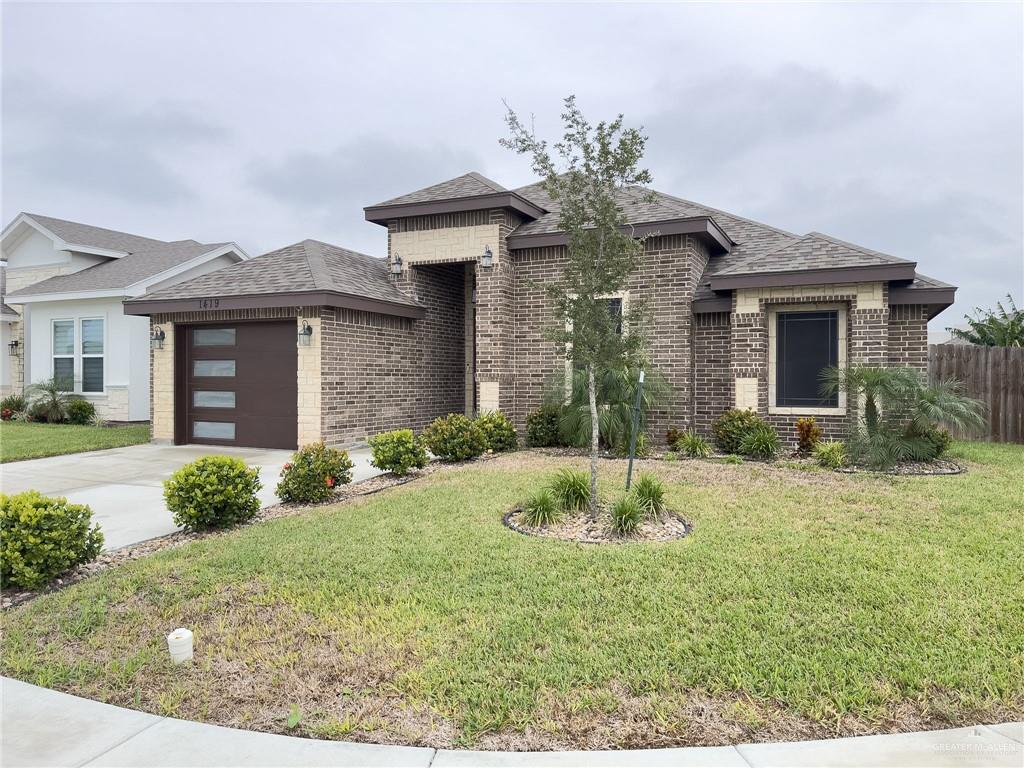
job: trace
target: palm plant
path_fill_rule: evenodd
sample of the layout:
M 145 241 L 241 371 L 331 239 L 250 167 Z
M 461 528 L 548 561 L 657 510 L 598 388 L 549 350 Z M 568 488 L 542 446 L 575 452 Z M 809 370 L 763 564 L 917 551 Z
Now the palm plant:
M 603 371 L 597 380 L 597 394 L 599 437 L 601 446 L 606 449 L 620 449 L 629 444 L 633 410 L 639 379 L 640 367 L 625 365 Z M 589 445 L 592 432 L 586 370 L 578 370 L 573 373 L 570 384 L 568 401 L 563 408 L 560 429 L 563 440 L 570 445 L 581 447 Z M 645 433 L 648 414 L 665 403 L 671 390 L 665 378 L 656 370 L 647 370 L 641 400 L 641 408 L 638 432 Z M 560 388 L 563 394 L 566 390 L 563 383 Z
M 1008 308 L 1001 302 L 996 302 L 996 311 L 983 311 L 975 308 L 975 317 L 965 316 L 968 329 L 947 328 L 953 337 L 969 343 L 982 346 L 1017 347 L 1024 346 L 1024 311 L 1017 308 L 1011 295 L 1007 294 L 1006 299 Z
M 945 380 L 937 383 L 921 387 L 916 393 L 909 412 L 912 430 L 921 433 L 941 424 L 961 430 L 981 429 L 985 424 L 985 402 L 966 396 L 961 383 L 955 380 Z
M 34 418 L 42 417 L 49 423 L 61 423 L 67 420 L 68 414 L 68 405 L 73 397 L 66 391 L 67 380 L 57 377 L 51 378 L 34 384 L 26 388 L 26 394 L 31 404 L 29 409 Z
M 869 435 L 877 434 L 880 427 L 881 413 L 894 413 L 900 410 L 913 392 L 921 387 L 921 376 L 915 369 L 895 367 L 890 368 L 862 365 L 851 365 L 844 368 L 834 367 L 825 369 L 821 375 L 823 396 L 831 396 L 844 391 L 847 395 L 851 409 L 855 410 L 862 399 L 864 410 L 863 416 L 864 426 Z

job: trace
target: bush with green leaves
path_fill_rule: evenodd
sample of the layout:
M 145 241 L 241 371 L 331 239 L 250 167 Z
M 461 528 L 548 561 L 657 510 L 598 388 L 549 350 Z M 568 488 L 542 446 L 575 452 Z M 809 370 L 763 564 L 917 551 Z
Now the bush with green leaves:
M 923 427 L 911 428 L 911 432 L 910 437 L 920 439 L 928 445 L 928 452 L 932 458 L 938 458 L 944 454 L 949 448 L 954 440 L 947 429 L 930 426 Z
M 821 439 L 822 431 L 816 423 L 815 419 L 812 415 L 811 417 L 799 418 L 795 423 L 798 443 L 798 452 L 804 455 L 810 454 Z
M 646 510 L 633 494 L 627 494 L 612 504 L 610 511 L 612 529 L 621 536 L 633 535 L 641 526 L 647 514 Z
M 87 505 L 71 504 L 64 498 L 50 498 L 32 490 L 13 495 L 0 495 L 0 587 L 16 586 L 25 589 L 39 589 L 70 568 L 96 559 L 102 548 L 103 536 L 98 525 L 91 525 L 92 511 Z
M 779 440 L 777 432 L 774 427 L 769 424 L 763 422 L 756 425 L 746 432 L 739 446 L 739 451 L 744 455 L 756 459 L 769 460 L 775 457 L 779 450 Z
M 526 425 L 527 435 L 527 444 L 531 447 L 556 447 L 562 445 L 560 430 L 561 408 L 553 404 L 546 404 L 527 415 Z
M 979 346 L 1018 347 L 1024 346 L 1024 310 L 1018 309 L 1011 295 L 1006 294 L 1006 305 L 999 301 L 996 302 L 996 309 L 983 311 L 977 307 L 974 311 L 975 316 L 964 315 L 968 328 L 947 328 L 953 337 Z
M 213 455 L 202 457 L 180 468 L 164 484 L 164 498 L 176 524 L 188 530 L 202 530 L 212 528 L 225 528 L 251 519 L 261 508 L 256 494 L 262 486 L 259 476 L 259 468 L 250 468 L 239 458 Z
M 570 512 L 582 510 L 587 508 L 590 500 L 590 479 L 586 473 L 580 470 L 565 468 L 558 471 L 554 476 L 549 485 L 561 509 Z
M 442 461 L 453 462 L 468 460 L 478 457 L 487 450 L 487 442 L 483 430 L 472 420 L 461 414 L 451 414 L 435 419 L 423 432 L 422 439 L 427 448 Z
M 633 484 L 632 493 L 634 497 L 650 518 L 658 518 L 665 509 L 665 492 L 664 485 L 661 480 L 652 474 L 641 473 Z
M 558 521 L 563 516 L 563 512 L 553 492 L 548 488 L 542 488 L 527 500 L 523 508 L 522 519 L 528 526 L 537 527 L 550 525 Z
M 302 503 L 318 503 L 330 499 L 334 494 L 337 487 L 351 482 L 351 471 L 354 466 L 346 451 L 328 447 L 322 441 L 304 446 L 294 453 L 290 461 L 283 466 L 281 473 L 281 479 L 276 488 L 277 495 L 283 502 Z
M 92 424 L 96 416 L 96 409 L 93 403 L 82 398 L 74 398 L 69 401 L 66 408 L 67 414 L 67 421 L 72 424 L 81 425 Z
M 712 449 L 710 444 L 707 439 L 692 430 L 688 430 L 680 435 L 673 447 L 678 452 L 689 458 L 709 458 L 712 454 Z
M 498 453 L 512 451 L 517 448 L 518 436 L 515 428 L 511 421 L 500 411 L 492 411 L 481 414 L 475 421 L 476 425 L 480 428 L 484 435 L 488 451 Z
M 412 469 L 421 469 L 427 465 L 428 458 L 422 444 L 410 428 L 379 433 L 368 440 L 371 450 L 371 464 L 377 468 L 401 476 L 407 475 Z
M 0 411 L 8 411 L 12 414 L 18 414 L 22 413 L 26 410 L 27 406 L 26 398 L 22 394 L 14 393 L 0 399 Z
M 766 424 L 756 413 L 748 409 L 731 409 L 726 411 L 717 418 L 713 424 L 712 431 L 717 447 L 724 453 L 733 454 L 741 452 L 741 444 L 745 436 L 756 427 Z
M 840 441 L 828 440 L 830 441 L 819 442 L 813 450 L 814 459 L 818 465 L 832 469 L 837 469 L 845 465 L 847 461 L 846 445 Z

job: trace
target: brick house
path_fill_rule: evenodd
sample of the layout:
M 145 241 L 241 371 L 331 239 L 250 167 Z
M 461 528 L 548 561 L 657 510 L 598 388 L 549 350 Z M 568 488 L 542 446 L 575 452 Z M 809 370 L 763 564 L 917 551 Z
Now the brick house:
M 128 314 L 150 315 L 155 337 L 152 357 L 154 439 L 288 448 L 318 439 L 337 444 L 357 442 L 378 431 L 402 427 L 419 429 L 440 414 L 501 409 L 522 429 L 565 357 L 543 334 L 554 320 L 540 284 L 558 277 L 566 259 L 566 237 L 558 229 L 558 209 L 538 183 L 510 191 L 474 172 L 364 209 L 366 219 L 387 229 L 387 260 L 308 240 L 125 303 Z M 927 321 L 952 303 L 956 288 L 916 273 L 917 264 L 817 233 L 798 235 L 668 195 L 627 189 L 620 202 L 634 233 L 649 234 L 641 266 L 615 301 L 642 300 L 647 310 L 650 360 L 673 386 L 669 403 L 651 416 L 651 437 L 659 442 L 670 425 L 708 433 L 712 420 L 729 407 L 753 408 L 792 441 L 796 418 L 813 413 L 828 435 L 837 433 L 849 418 L 843 396 L 824 401 L 818 391 L 818 373 L 823 366 L 857 363 L 927 366 Z

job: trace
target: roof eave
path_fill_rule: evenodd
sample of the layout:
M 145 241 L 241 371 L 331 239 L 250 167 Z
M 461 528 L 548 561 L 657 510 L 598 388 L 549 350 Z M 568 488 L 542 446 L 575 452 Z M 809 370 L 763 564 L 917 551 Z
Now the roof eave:
M 363 311 L 415 319 L 423 318 L 426 312 L 422 306 L 389 301 L 331 291 L 317 291 L 211 297 L 152 299 L 142 298 L 124 301 L 124 314 L 146 316 L 155 314 L 187 312 L 205 312 L 222 310 L 325 306 Z
M 711 217 L 702 216 L 625 225 L 620 229 L 637 237 L 667 236 L 681 234 L 693 235 L 704 239 L 715 253 L 725 253 L 730 251 L 734 243 Z M 510 250 L 519 250 L 530 248 L 564 245 L 568 244 L 568 237 L 563 231 L 550 233 L 520 234 L 512 233 L 508 238 L 508 246 Z
M 365 220 L 385 226 L 388 221 L 393 219 L 494 208 L 509 208 L 530 219 L 536 219 L 548 212 L 515 192 L 510 191 L 443 200 L 369 206 L 364 208 Z
M 952 305 L 955 300 L 956 286 L 950 286 L 919 288 L 913 288 L 909 286 L 890 286 L 889 295 L 889 305 L 927 305 L 929 309 L 928 319 L 930 320 Z
M 863 266 L 766 272 L 739 274 L 715 275 L 710 276 L 712 290 L 718 291 L 751 288 L 796 286 L 835 283 L 866 282 L 914 280 L 916 263 L 912 262 Z

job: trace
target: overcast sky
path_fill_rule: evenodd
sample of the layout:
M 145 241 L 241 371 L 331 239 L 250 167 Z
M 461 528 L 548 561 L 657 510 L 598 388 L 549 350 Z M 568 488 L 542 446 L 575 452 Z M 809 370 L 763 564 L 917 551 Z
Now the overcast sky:
M 475 169 L 509 187 L 533 181 L 527 163 L 497 146 L 504 131 L 502 97 L 522 113 L 535 113 L 538 131 L 554 136 L 562 97 L 573 92 L 593 120 L 620 112 L 649 133 L 647 160 L 658 189 L 800 233 L 817 230 L 918 262 L 921 272 L 960 286 L 957 304 L 932 323 L 933 329 L 957 322 L 973 305 L 989 306 L 1008 291 L 1024 306 L 1024 152 L 1024 53 L 1022 4 L 641 5 L 47 4 L 3 4 L 2 43 L 2 212 L 5 225 L 22 209 L 164 239 L 234 240 L 254 255 L 309 237 L 384 256 L 385 231 L 363 220 L 362 207 Z

